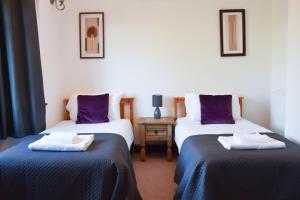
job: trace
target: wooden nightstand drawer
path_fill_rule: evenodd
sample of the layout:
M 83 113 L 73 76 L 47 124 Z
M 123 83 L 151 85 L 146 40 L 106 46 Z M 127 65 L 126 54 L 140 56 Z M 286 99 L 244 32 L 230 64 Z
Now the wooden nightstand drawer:
M 160 125 L 162 126 L 156 125 L 157 126 L 153 125 L 146 125 L 145 128 L 145 132 L 146 136 L 167 136 L 168 130 L 167 126 Z
M 169 131 L 166 130 L 146 130 L 145 132 L 146 136 L 167 136 L 167 132 Z
M 145 130 L 148 131 L 146 130 L 152 131 L 150 130 L 157 131 L 167 131 L 167 126 L 165 125 L 145 125 Z

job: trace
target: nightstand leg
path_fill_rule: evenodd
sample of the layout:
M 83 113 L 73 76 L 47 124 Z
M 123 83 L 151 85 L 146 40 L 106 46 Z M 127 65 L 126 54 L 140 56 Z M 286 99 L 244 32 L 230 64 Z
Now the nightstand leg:
M 145 161 L 146 160 L 146 156 L 145 143 L 145 128 L 144 124 L 141 128 L 141 135 L 140 133 L 141 139 L 140 137 L 141 141 L 141 153 L 140 151 L 141 155 L 141 161 Z
M 168 147 L 167 152 L 167 159 L 168 161 L 172 161 L 172 151 L 170 147 Z
M 167 144 L 167 159 L 168 161 L 172 161 L 172 125 L 168 125 L 168 129 Z
M 145 146 L 142 146 L 141 149 L 141 161 L 145 161 L 146 159 L 146 157 Z

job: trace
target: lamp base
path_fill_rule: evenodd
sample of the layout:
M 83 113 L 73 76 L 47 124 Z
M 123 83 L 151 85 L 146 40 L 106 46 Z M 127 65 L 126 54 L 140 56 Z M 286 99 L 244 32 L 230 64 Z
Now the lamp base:
M 157 106 L 154 112 L 154 118 L 156 119 L 160 119 L 161 117 L 161 113 L 159 108 Z

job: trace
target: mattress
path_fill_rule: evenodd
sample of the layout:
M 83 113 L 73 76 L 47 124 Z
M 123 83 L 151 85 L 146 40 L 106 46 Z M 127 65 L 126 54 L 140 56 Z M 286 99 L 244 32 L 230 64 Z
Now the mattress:
M 132 126 L 129 120 L 127 119 L 120 119 L 116 120 L 110 120 L 112 121 L 106 123 L 92 124 L 77 124 L 73 121 L 70 120 L 62 121 L 55 125 L 47 129 L 40 134 L 42 134 L 54 132 L 67 132 L 86 133 L 92 133 L 96 134 L 107 133 L 111 133 L 121 135 L 125 140 L 129 149 L 130 149 L 130 147 L 133 142 L 134 138 Z
M 263 127 L 253 123 L 243 118 L 235 121 L 235 124 L 217 124 L 203 125 L 199 122 L 192 121 L 185 117 L 186 118 L 181 118 L 177 119 L 175 130 L 175 137 L 174 139 L 178 147 L 179 153 L 183 143 L 189 136 L 198 135 L 212 134 L 214 135 L 218 134 L 235 133 L 248 133 L 259 132 L 270 133 L 271 131 Z

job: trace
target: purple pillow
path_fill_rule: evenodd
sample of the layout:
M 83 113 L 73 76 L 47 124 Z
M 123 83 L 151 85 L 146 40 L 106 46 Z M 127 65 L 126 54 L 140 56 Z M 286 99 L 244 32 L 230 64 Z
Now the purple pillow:
M 109 94 L 105 94 L 101 95 L 78 95 L 77 99 L 78 101 L 78 111 L 76 124 L 85 124 L 100 123 L 109 122 L 108 116 L 109 106 Z
M 233 118 L 232 111 L 232 95 L 200 95 L 199 98 L 200 98 L 201 110 L 201 123 L 204 124 L 234 124 L 235 122 Z

